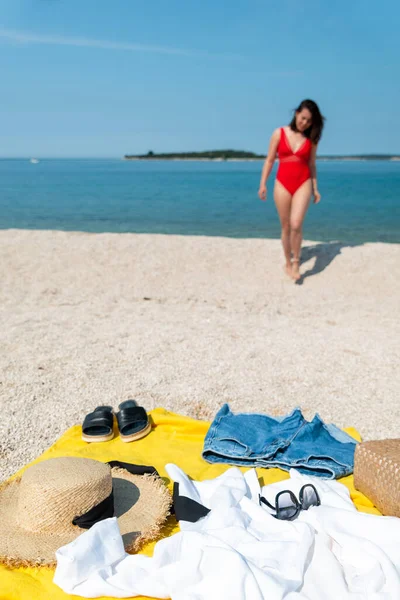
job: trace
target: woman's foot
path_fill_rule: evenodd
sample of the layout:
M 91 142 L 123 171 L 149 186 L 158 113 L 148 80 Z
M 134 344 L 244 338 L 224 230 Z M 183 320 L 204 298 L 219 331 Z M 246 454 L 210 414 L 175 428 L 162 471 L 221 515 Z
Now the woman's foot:
M 291 262 L 289 262 L 284 265 L 284 271 L 287 276 L 291 278 L 292 278 L 292 266 Z
M 294 281 L 297 281 L 301 279 L 301 277 L 299 269 L 300 260 L 298 259 L 293 259 L 292 261 L 291 276 Z

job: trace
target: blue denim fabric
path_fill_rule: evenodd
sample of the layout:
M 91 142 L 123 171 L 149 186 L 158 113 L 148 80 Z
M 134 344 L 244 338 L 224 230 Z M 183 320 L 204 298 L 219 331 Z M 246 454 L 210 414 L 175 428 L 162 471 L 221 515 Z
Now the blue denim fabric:
M 281 418 L 274 418 L 266 415 L 251 413 L 233 414 L 226 403 L 218 412 L 206 435 L 202 455 L 205 460 L 211 463 L 223 463 L 251 467 L 274 467 L 286 470 L 296 468 L 302 473 L 332 479 L 343 477 L 353 472 L 355 447 L 357 442 L 350 436 L 332 424 L 326 425 L 317 414 L 311 422 L 306 421 L 300 409 L 296 408 L 291 414 Z

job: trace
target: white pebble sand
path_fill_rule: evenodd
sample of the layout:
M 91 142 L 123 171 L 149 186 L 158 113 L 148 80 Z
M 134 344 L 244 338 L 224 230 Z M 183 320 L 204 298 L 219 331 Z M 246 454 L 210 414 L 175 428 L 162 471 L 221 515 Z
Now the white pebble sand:
M 0 232 L 0 309 L 1 313 L 0 394 L 0 480 L 5 478 L 46 449 L 70 426 L 81 422 L 85 414 L 101 403 L 117 406 L 124 398 L 137 398 L 148 411 L 157 406 L 199 418 L 211 419 L 223 402 L 229 402 L 234 411 L 256 411 L 281 416 L 299 405 L 308 419 L 318 412 L 326 422 L 356 427 L 364 438 L 400 437 L 400 331 L 399 308 L 400 244 L 345 245 L 304 243 L 302 271 L 305 275 L 302 285 L 295 285 L 284 276 L 280 241 L 154 235 L 70 233 L 47 231 L 6 230 Z

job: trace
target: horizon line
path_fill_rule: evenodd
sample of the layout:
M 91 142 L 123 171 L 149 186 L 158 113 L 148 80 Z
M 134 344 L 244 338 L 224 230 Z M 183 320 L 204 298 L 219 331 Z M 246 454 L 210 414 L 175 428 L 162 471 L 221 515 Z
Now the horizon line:
M 130 159 L 126 157 L 138 158 L 140 160 L 157 160 L 157 155 L 157 153 L 155 158 L 147 157 L 147 154 L 127 154 L 123 155 L 110 155 L 98 156 L 94 155 L 76 156 L 50 156 L 30 155 L 10 156 L 0 155 L 0 160 L 30 160 L 33 158 L 39 160 L 126 160 Z M 386 158 L 400 158 L 400 153 L 394 153 L 380 152 L 378 153 L 372 152 L 366 154 L 362 153 L 346 154 L 337 153 L 333 154 L 323 154 L 316 157 L 317 159 L 333 159 L 341 158 L 345 159 L 358 158 L 385 157 Z M 166 156 L 170 155 L 212 152 L 218 152 L 217 149 L 212 151 L 175 152 L 160 152 L 158 155 L 162 155 Z M 245 157 L 240 160 L 255 160 L 253 159 L 265 160 L 266 155 L 254 153 L 257 156 L 251 157 Z M 233 160 L 227 157 L 226 161 Z M 184 157 L 180 160 L 186 160 Z

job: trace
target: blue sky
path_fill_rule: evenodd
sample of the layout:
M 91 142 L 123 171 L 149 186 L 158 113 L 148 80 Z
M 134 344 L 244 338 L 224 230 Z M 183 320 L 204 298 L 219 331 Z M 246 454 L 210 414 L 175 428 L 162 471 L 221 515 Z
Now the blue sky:
M 0 0 L 0 71 L 2 75 L 1 96 L 1 156 L 78 157 L 118 157 L 128 153 L 201 150 L 219 148 L 234 148 L 265 152 L 272 129 L 288 121 L 291 109 L 305 96 L 316 100 L 327 118 L 326 131 L 320 147 L 320 153 L 400 153 L 400 46 L 399 37 L 400 6 L 397 0 L 366 1 L 362 0 L 229 0 L 151 0 Z

